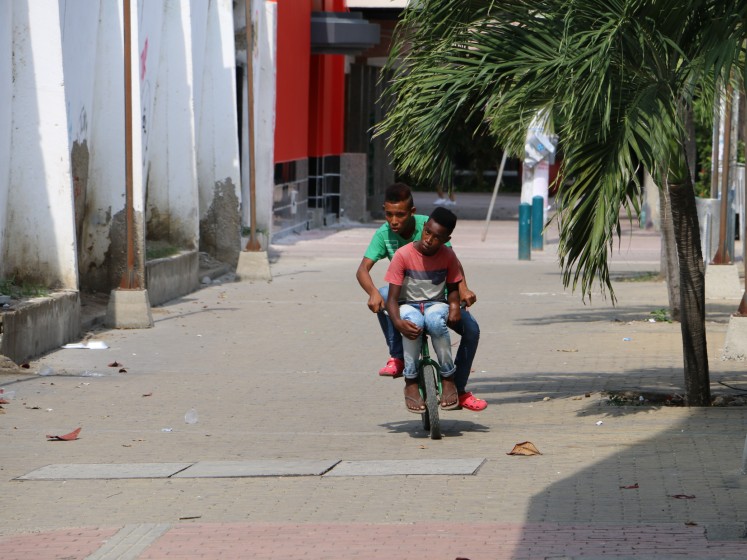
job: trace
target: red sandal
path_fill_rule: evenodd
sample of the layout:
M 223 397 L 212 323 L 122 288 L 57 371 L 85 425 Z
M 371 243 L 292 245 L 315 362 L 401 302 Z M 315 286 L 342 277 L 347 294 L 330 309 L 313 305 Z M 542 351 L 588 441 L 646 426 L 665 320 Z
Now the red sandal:
M 463 408 L 473 411 L 481 411 L 487 408 L 487 402 L 474 396 L 471 392 L 467 392 L 459 395 L 459 405 Z

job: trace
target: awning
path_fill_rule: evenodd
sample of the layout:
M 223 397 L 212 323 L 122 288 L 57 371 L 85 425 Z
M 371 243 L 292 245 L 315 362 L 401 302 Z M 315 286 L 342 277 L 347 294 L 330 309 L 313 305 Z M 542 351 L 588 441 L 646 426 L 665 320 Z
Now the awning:
M 311 49 L 313 54 L 357 54 L 378 44 L 380 40 L 380 25 L 370 23 L 359 13 L 337 12 L 312 12 L 311 19 Z

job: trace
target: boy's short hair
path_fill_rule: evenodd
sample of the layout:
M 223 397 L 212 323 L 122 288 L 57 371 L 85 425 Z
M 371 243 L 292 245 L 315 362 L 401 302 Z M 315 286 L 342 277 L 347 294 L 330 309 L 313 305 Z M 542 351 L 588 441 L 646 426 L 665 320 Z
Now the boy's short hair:
M 429 217 L 429 218 L 442 226 L 448 230 L 450 235 L 453 231 L 457 222 L 457 216 L 452 212 L 446 208 L 439 206 L 433 210 Z
M 393 203 L 408 202 L 411 207 L 414 203 L 410 187 L 406 183 L 397 182 L 386 188 L 385 195 L 385 202 Z

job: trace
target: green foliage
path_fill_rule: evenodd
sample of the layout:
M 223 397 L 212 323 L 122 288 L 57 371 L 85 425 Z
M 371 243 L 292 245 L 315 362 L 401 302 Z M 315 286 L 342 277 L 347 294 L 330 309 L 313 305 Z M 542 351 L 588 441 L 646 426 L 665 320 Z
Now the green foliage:
M 656 322 L 664 322 L 673 323 L 669 316 L 669 311 L 665 308 L 661 308 L 650 312 L 650 314 Z
M 621 209 L 631 221 L 640 211 L 641 191 L 638 171 L 645 166 L 661 185 L 687 177 L 684 153 L 686 129 L 682 117 L 697 99 L 712 99 L 713 83 L 729 75 L 743 51 L 747 3 L 735 0 L 459 0 L 422 0 L 402 14 L 389 67 L 393 76 L 385 92 L 392 106 L 376 132 L 387 134 L 397 169 L 416 179 L 427 180 L 444 171 L 454 152 L 455 139 L 480 135 L 487 129 L 496 143 L 515 157 L 522 157 L 527 128 L 539 112 L 547 117 L 549 132 L 558 133 L 564 155 L 561 173 L 566 179 L 558 194 L 559 252 L 564 283 L 580 289 L 583 297 L 589 297 L 596 283 L 614 299 L 607 260 L 616 235 L 619 239 Z
M 158 245 L 148 244 L 146 248 L 146 260 L 152 260 L 156 259 L 169 257 L 175 255 L 179 253 L 179 248 L 169 245 Z
M 44 286 L 25 282 L 18 285 L 15 277 L 13 278 L 0 278 L 0 295 L 6 295 L 17 299 L 35 297 L 44 297 L 49 295 L 49 289 Z

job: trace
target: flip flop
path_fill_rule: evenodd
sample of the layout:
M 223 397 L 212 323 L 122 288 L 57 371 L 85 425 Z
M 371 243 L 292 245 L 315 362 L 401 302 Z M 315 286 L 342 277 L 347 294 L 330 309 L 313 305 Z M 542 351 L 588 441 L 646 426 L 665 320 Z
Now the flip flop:
M 452 388 L 453 387 L 449 393 L 442 393 L 441 397 L 441 401 L 440 408 L 443 410 L 453 410 L 459 408 L 460 405 L 458 392 L 455 385 L 452 384 Z M 453 402 L 450 404 L 444 404 L 444 402 L 452 401 L 453 398 Z
M 418 400 L 412 397 L 405 395 L 405 402 L 407 410 L 412 413 L 417 414 L 421 414 L 426 411 L 425 404 L 421 397 L 418 403 Z M 417 406 L 423 407 L 419 409 L 410 408 L 409 403 L 413 403 Z

